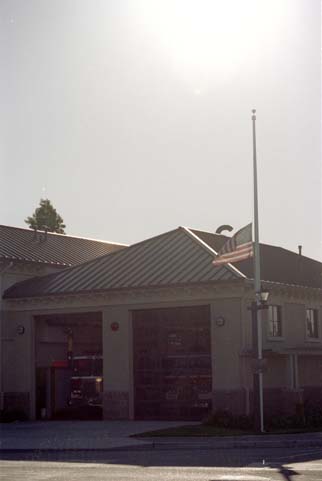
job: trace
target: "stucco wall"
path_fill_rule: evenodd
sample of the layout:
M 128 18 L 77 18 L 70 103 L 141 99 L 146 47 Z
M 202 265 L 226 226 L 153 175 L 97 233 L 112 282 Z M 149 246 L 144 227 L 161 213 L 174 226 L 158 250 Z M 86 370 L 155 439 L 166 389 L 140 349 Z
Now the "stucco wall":
M 213 377 L 213 387 L 216 389 L 235 389 L 241 387 L 240 365 L 239 358 L 241 346 L 241 303 L 240 299 L 219 299 L 211 303 L 212 329 L 212 350 L 214 362 Z M 223 317 L 225 322 L 224 326 L 218 326 L 217 321 L 218 317 Z M 229 376 L 226 375 L 229 371 Z
M 2 355 L 3 377 L 3 391 L 11 394 L 11 406 L 3 406 L 13 410 L 17 408 L 14 401 L 15 397 L 13 393 L 17 394 L 16 398 L 19 399 L 23 393 L 28 393 L 28 397 L 31 401 L 30 406 L 26 406 L 25 412 L 32 417 L 34 416 L 33 404 L 32 404 L 34 389 L 34 367 L 35 363 L 34 354 L 34 326 L 32 316 L 28 313 L 1 312 L 4 320 L 3 327 L 3 350 Z M 24 329 L 23 333 L 19 334 L 18 329 Z
M 300 387 L 306 387 L 316 385 L 322 386 L 322 356 L 307 356 L 303 355 L 298 357 L 298 381 Z
M 263 377 L 264 388 L 286 388 L 288 384 L 287 381 L 287 377 L 289 374 L 288 370 L 287 359 L 284 355 L 280 357 L 271 357 L 267 359 L 267 363 L 266 368 Z
M 103 310 L 103 347 L 104 363 L 103 367 L 104 381 L 104 418 L 129 418 L 129 400 L 130 394 L 132 357 L 130 354 L 130 316 L 128 306 L 112 306 Z
M 33 349 L 33 324 L 32 317 L 27 313 L 12 313 L 7 312 L 5 315 L 6 322 L 4 328 L 5 347 L 4 352 L 4 383 L 7 391 L 24 391 L 29 389 L 31 385 L 32 372 L 31 364 L 34 360 Z M 23 334 L 18 334 L 18 326 L 22 326 L 25 330 Z
M 18 378 L 13 380 L 12 370 L 15 369 L 16 361 L 16 347 L 19 345 L 12 340 L 16 338 L 11 333 L 15 331 L 12 325 L 6 325 L 6 314 L 3 307 L 4 303 L 2 298 L 3 292 L 12 285 L 16 283 L 36 276 L 43 275 L 56 271 L 62 268 L 43 264 L 27 263 L 9 260 L 1 262 L 0 273 L 0 410 L 5 409 L 9 402 L 4 403 L 4 392 L 8 392 L 9 386 L 15 386 L 15 392 L 18 392 L 19 376 L 14 376 Z M 14 394 L 6 397 L 10 400 L 9 404 L 13 405 Z M 25 341 L 21 339 L 19 344 L 25 345 Z M 24 346 L 22 349 L 25 352 Z M 29 381 L 26 381 L 29 386 Z M 25 335 L 27 335 L 27 329 Z M 19 406 L 21 405 L 19 400 Z
M 103 314 L 103 340 L 104 362 L 104 380 L 106 390 L 116 391 L 129 390 L 130 374 L 129 349 L 129 311 L 127 306 L 118 306 L 104 309 Z M 111 327 L 112 323 L 117 323 L 119 327 L 118 330 L 113 331 Z
M 242 316 L 242 298 L 232 298 L 230 299 L 217 299 L 211 303 L 212 331 L 213 381 L 213 410 L 223 409 L 239 415 L 246 412 L 246 397 L 244 367 L 244 363 L 240 356 L 243 344 L 244 334 L 244 328 Z M 224 326 L 218 325 L 218 318 L 224 318 Z
M 306 307 L 304 303 L 284 303 L 283 322 L 283 331 L 284 345 L 287 347 L 298 345 L 305 341 L 305 333 Z

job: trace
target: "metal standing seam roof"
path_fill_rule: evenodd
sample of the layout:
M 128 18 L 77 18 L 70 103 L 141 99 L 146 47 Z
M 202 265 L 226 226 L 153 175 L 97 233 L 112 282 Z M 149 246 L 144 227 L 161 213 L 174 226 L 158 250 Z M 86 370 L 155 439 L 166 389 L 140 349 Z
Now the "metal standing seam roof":
M 120 244 L 60 234 L 38 231 L 22 228 L 0 225 L 0 259 L 40 263 L 62 266 L 73 266 L 127 247 L 123 244 Z
M 322 288 L 322 263 L 318 261 L 280 247 L 260 243 L 261 277 L 262 281 L 268 281 L 291 285 L 296 285 L 317 288 Z M 193 229 L 192 232 L 215 250 L 219 251 L 222 246 L 229 237 Z M 252 258 L 232 264 L 248 278 L 254 279 L 254 263 Z
M 33 297 L 115 289 L 146 287 L 158 287 L 174 285 L 183 285 L 216 281 L 233 280 L 244 278 L 238 271 L 228 266 L 213 266 L 212 261 L 214 257 L 213 251 L 199 240 L 186 229 L 179 227 L 179 228 L 133 245 L 127 248 L 57 273 L 28 280 L 14 285 L 5 292 L 4 298 Z

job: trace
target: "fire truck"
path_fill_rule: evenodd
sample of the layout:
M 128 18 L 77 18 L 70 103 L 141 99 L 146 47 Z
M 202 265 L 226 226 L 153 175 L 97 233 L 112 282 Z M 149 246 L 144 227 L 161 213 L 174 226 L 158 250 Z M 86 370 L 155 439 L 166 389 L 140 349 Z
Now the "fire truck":
M 72 373 L 70 379 L 70 398 L 68 404 L 71 406 L 102 406 L 103 386 L 103 360 L 101 355 L 82 355 L 78 356 L 72 356 L 71 363 Z

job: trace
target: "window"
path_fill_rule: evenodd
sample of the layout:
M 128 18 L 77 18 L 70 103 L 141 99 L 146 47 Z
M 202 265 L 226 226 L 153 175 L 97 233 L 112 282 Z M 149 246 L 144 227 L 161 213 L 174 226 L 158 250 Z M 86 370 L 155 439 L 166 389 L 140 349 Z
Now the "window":
M 306 334 L 307 338 L 312 339 L 317 339 L 319 338 L 318 319 L 318 309 L 309 308 L 307 309 L 306 310 Z
M 282 337 L 282 313 L 281 306 L 275 305 L 269 305 L 268 308 L 268 336 L 272 338 L 277 338 Z

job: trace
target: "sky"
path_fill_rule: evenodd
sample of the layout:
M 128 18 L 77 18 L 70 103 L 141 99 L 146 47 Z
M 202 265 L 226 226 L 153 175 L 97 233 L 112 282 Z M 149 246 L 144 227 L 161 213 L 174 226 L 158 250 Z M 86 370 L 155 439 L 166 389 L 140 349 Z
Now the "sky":
M 237 230 L 251 221 L 253 216 L 252 137 L 251 109 L 256 108 L 260 241 L 294 250 L 303 245 L 303 255 L 322 260 L 321 165 L 321 0 L 152 0 L 0 0 L 0 224 L 25 227 L 24 219 L 33 213 L 41 198 L 49 198 L 65 222 L 67 234 L 131 244 L 175 228 L 181 225 L 213 232 L 222 224 L 230 224 Z

